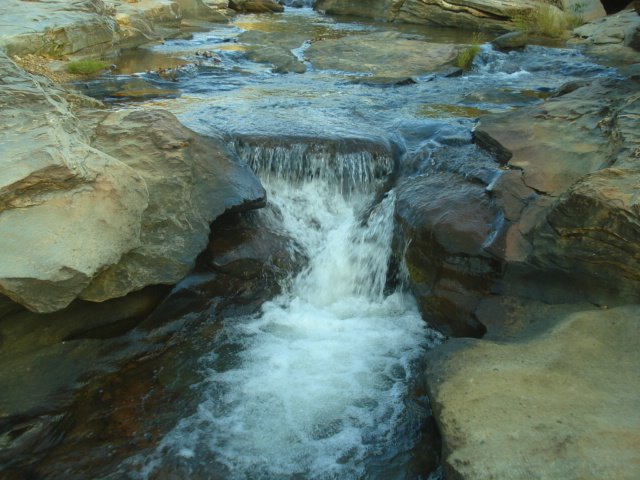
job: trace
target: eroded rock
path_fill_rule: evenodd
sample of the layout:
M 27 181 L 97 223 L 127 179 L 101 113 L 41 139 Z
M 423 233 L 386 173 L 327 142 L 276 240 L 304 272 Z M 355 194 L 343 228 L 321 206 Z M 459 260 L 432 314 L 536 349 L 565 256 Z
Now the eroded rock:
M 421 165 L 414 177 L 400 181 L 396 214 L 402 239 L 398 241 L 408 268 L 409 280 L 426 320 L 447 334 L 476 336 L 484 333 L 484 326 L 494 329 L 501 328 L 482 314 L 483 302 L 495 295 L 507 295 L 555 304 L 567 302 L 591 302 L 596 304 L 617 305 L 640 302 L 640 266 L 636 261 L 640 239 L 640 208 L 638 196 L 638 134 L 634 121 L 638 118 L 640 105 L 640 84 L 630 80 L 600 80 L 588 85 L 579 85 L 563 90 L 569 92 L 536 105 L 509 112 L 481 117 L 474 134 L 475 141 L 496 158 L 497 162 L 482 158 L 481 152 L 447 147 L 428 155 L 429 162 L 419 162 L 420 153 L 407 164 Z M 466 157 L 464 168 L 459 164 Z
M 512 0 L 455 0 L 448 2 L 437 0 L 374 0 L 365 2 L 350 0 L 320 0 L 315 3 L 315 8 L 330 14 L 362 16 L 381 20 L 423 24 L 433 24 L 447 26 L 453 26 L 471 29 L 506 30 L 512 29 L 511 19 L 515 16 L 528 12 L 531 8 L 531 4 Z
M 640 420 L 636 412 L 640 401 L 637 387 L 640 383 L 640 342 L 636 333 L 640 325 L 640 309 L 637 305 L 610 309 L 591 309 L 574 313 L 544 309 L 538 312 L 538 321 L 553 325 L 540 333 L 525 333 L 508 343 L 466 339 L 451 340 L 429 353 L 426 375 L 433 407 L 443 438 L 443 458 L 445 473 L 450 478 L 478 479 L 495 478 L 584 479 L 615 478 L 632 480 L 640 471 L 640 457 L 637 446 L 640 441 Z
M 82 293 L 81 298 L 94 301 L 121 296 L 150 284 L 173 284 L 183 278 L 194 266 L 196 257 L 204 250 L 208 242 L 210 223 L 225 211 L 249 209 L 264 205 L 265 191 L 247 165 L 239 162 L 224 146 L 221 141 L 199 135 L 181 125 L 173 115 L 159 110 L 125 110 L 108 114 L 99 120 L 92 143 L 94 147 L 106 152 L 132 168 L 144 179 L 149 195 L 149 206 L 142 214 L 139 246 L 132 248 L 115 264 L 100 273 Z
M 137 172 L 110 156 L 89 146 L 87 133 L 81 129 L 63 97 L 63 92 L 44 78 L 28 75 L 5 56 L 0 56 L 2 87 L 0 94 L 0 127 L 3 131 L 0 160 L 3 164 L 0 188 L 0 292 L 33 310 L 43 312 L 53 311 L 67 306 L 106 265 L 117 262 L 123 253 L 140 244 L 140 217 L 147 206 L 148 193 L 143 179 Z
M 264 190 L 249 168 L 227 151 L 221 141 L 199 135 L 183 127 L 173 115 L 159 110 L 106 112 L 100 111 L 84 115 L 82 125 L 70 111 L 62 91 L 43 78 L 28 75 L 7 58 L 2 56 L 2 127 L 6 133 L 2 145 L 4 166 L 0 190 L 0 292 L 33 311 L 50 312 L 63 308 L 77 297 L 97 301 L 118 297 L 152 284 L 172 284 L 184 277 L 194 265 L 196 257 L 207 246 L 210 222 L 225 211 L 252 208 L 264 204 Z

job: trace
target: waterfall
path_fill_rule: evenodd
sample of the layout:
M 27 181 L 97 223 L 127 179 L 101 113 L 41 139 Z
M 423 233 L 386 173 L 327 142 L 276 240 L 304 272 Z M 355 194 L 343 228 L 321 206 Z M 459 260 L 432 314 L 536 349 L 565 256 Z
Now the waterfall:
M 285 4 L 285 6 L 289 7 L 300 8 L 309 8 L 313 7 L 314 1 L 315 0 L 284 0 L 284 2 L 280 2 Z
M 249 138 L 235 139 L 234 147 L 241 158 L 245 160 L 264 182 L 270 182 L 273 178 L 287 181 L 297 185 L 314 180 L 337 187 L 337 193 L 348 196 L 353 193 L 367 193 L 380 188 L 388 177 L 395 171 L 396 166 L 389 146 L 354 140 L 315 140 L 296 138 L 278 141 Z
M 392 190 L 369 212 L 365 223 L 359 213 L 371 204 L 376 184 L 384 180 L 376 171 L 372 154 L 332 152 L 299 144 L 262 148 L 236 143 L 238 153 L 261 174 L 271 202 L 272 219 L 304 248 L 311 262 L 281 295 L 265 303 L 257 315 L 227 319 L 209 355 L 202 360 L 205 379 L 198 387 L 202 400 L 196 412 L 183 420 L 164 438 L 154 454 L 142 460 L 142 476 L 147 478 L 168 464 L 179 465 L 180 473 L 198 479 L 198 472 L 217 472 L 224 479 L 373 478 L 367 467 L 372 461 L 384 463 L 407 452 L 416 441 L 423 408 L 408 408 L 411 379 L 417 377 L 424 350 L 439 340 L 421 319 L 413 298 L 403 291 L 384 295 L 393 231 L 394 194 Z M 390 159 L 378 159 L 378 165 L 391 166 Z

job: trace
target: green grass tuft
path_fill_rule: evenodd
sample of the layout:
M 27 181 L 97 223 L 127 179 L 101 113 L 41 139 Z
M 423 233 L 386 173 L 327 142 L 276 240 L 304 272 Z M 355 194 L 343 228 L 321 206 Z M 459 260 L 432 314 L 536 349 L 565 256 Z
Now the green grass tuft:
M 471 67 L 475 58 L 481 51 L 481 47 L 482 39 L 480 34 L 476 33 L 473 37 L 472 44 L 467 47 L 459 52 L 455 60 L 456 66 L 465 70 L 469 70 Z
M 96 73 L 107 68 L 109 64 L 101 60 L 80 60 L 71 62 L 67 66 L 67 70 L 69 73 L 76 74 L 87 75 Z
M 567 31 L 585 23 L 579 8 L 573 13 L 565 12 L 551 5 L 545 4 L 540 4 L 527 14 L 523 14 L 515 15 L 512 20 L 517 29 L 528 33 L 541 35 L 553 38 L 560 38 L 566 36 Z

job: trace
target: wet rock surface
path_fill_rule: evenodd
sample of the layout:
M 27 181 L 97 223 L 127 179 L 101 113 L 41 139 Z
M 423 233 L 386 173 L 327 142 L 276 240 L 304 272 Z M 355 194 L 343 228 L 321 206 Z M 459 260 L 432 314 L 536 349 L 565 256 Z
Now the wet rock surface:
M 507 294 L 555 303 L 589 301 L 599 304 L 637 302 L 639 289 L 636 246 L 640 240 L 638 201 L 633 185 L 637 185 L 637 133 L 631 130 L 629 122 L 637 115 L 640 87 L 633 81 L 598 81 L 538 105 L 520 109 L 513 112 L 482 117 L 474 132 L 475 141 L 496 158 L 496 163 L 480 151 L 466 150 L 468 170 L 452 169 L 453 163 L 441 160 L 447 151 L 438 152 L 417 177 L 400 182 L 397 215 L 403 236 L 409 243 L 405 254 L 411 284 L 427 318 L 434 314 L 439 328 L 450 335 L 478 335 L 483 333 L 475 311 L 481 299 L 496 294 Z

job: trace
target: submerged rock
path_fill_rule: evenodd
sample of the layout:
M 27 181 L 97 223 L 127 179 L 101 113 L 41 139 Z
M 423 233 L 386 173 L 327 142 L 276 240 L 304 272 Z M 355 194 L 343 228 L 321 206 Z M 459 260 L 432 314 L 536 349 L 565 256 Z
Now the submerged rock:
M 525 332 L 509 342 L 462 339 L 451 340 L 429 353 L 426 375 L 431 401 L 443 439 L 443 462 L 446 478 L 483 479 L 490 478 L 595 479 L 606 478 L 635 479 L 640 471 L 640 457 L 637 446 L 640 441 L 640 418 L 637 414 L 640 354 L 640 343 L 637 332 L 640 327 L 640 307 L 636 305 L 611 309 L 591 309 L 569 313 L 563 308 L 550 309 L 529 305 L 527 309 L 533 326 L 538 321 L 550 326 L 539 332 Z

